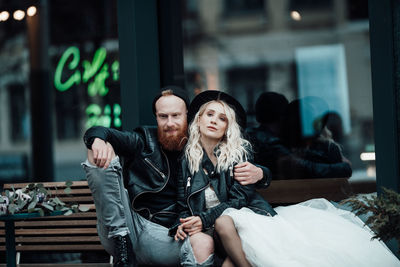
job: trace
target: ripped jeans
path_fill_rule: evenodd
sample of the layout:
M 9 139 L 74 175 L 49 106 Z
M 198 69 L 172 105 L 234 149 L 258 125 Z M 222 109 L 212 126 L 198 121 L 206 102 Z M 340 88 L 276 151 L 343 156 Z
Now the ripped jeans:
M 137 263 L 142 264 L 164 266 L 177 266 L 181 264 L 183 266 L 213 266 L 213 254 L 204 262 L 200 264 L 196 262 L 190 242 L 188 238 L 183 241 L 176 242 L 173 237 L 168 236 L 168 228 L 150 221 L 144 218 L 131 209 L 128 193 L 124 186 L 122 176 L 122 170 L 118 156 L 112 160 L 108 169 L 99 168 L 92 165 L 87 159 L 82 165 L 86 173 L 87 180 L 94 199 L 94 203 L 96 207 L 97 219 L 97 228 L 101 243 L 105 249 L 109 254 L 114 255 L 114 246 L 112 236 L 129 234 Z

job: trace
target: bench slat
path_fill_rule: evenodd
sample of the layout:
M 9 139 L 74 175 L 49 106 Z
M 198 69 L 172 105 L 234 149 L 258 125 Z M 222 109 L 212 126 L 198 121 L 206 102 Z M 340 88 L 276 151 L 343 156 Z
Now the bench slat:
M 49 227 L 54 227 L 65 226 L 69 227 L 74 226 L 96 226 L 96 220 L 65 220 L 49 221 L 45 220 L 47 221 L 21 221 L 15 222 L 15 228 L 20 227 L 31 228 L 40 226 Z
M 96 213 L 93 208 L 93 211 L 84 212 L 74 213 L 70 215 L 60 215 L 48 217 L 41 217 L 29 219 L 32 220 L 47 220 L 52 221 L 50 220 L 65 219 L 69 219 L 71 220 L 81 218 L 96 218 Z M 94 206 L 93 207 L 94 209 Z
M 82 188 L 76 189 L 72 188 L 69 194 L 66 194 L 63 189 L 55 190 L 51 190 L 53 189 L 48 190 L 48 193 L 52 195 L 62 196 L 69 195 L 91 195 L 91 192 L 89 188 Z
M 27 222 L 40 221 L 51 222 L 59 220 L 68 220 L 72 222 L 73 221 L 76 219 L 79 223 L 80 220 L 91 219 L 96 219 L 96 213 L 94 212 L 83 212 L 81 213 L 75 213 L 67 216 L 63 215 L 48 217 L 44 217 L 32 218 L 28 220 L 25 221 Z M 0 221 L 0 230 L 2 227 L 3 229 L 5 225 L 3 221 Z M 16 222 L 17 225 L 20 222 Z
M 86 203 L 93 203 L 93 201 L 94 201 L 92 196 L 79 196 L 69 197 L 65 197 L 59 196 L 61 197 L 57 197 L 62 201 L 65 202 L 69 202 Z
M 97 234 L 97 229 L 93 227 L 89 228 L 69 228 L 49 229 L 15 229 L 15 234 L 16 236 L 23 235 L 54 235 L 58 234 L 62 235 L 81 234 Z M 0 234 L 4 235 L 5 231 L 4 230 L 0 230 Z
M 26 187 L 28 185 L 34 183 L 40 183 L 38 182 L 31 182 L 29 183 L 20 183 L 8 184 L 4 184 L 3 188 L 6 189 L 12 189 L 12 187 L 16 188 L 14 189 Z M 65 182 L 45 182 L 43 183 L 42 183 L 46 188 L 53 187 L 61 188 L 65 188 Z M 78 187 L 86 187 L 88 186 L 87 181 L 73 181 L 71 188 Z
M 352 194 L 352 190 L 347 178 L 324 178 L 320 179 L 304 179 L 282 180 L 273 180 L 267 189 L 259 190 L 258 191 L 266 200 L 273 204 L 286 204 L 297 203 L 314 198 L 319 198 L 323 197 L 329 200 L 338 201 L 348 197 Z
M 40 264 L 28 263 L 26 264 L 19 264 L 16 266 L 21 267 L 113 267 L 113 265 L 109 263 L 88 263 L 70 264 L 63 264 L 59 263 L 53 264 Z M 0 264 L 0 267 L 6 267 L 6 264 Z
M 76 242 L 85 243 L 96 242 L 100 242 L 100 240 L 98 236 L 53 236 L 25 237 L 16 237 L 16 243 L 42 243 L 53 242 L 72 243 Z M 0 240 L 0 244 L 4 244 L 5 242 L 5 238 L 1 236 Z
M 45 245 L 41 244 L 36 246 L 34 245 L 29 245 L 17 246 L 16 249 L 18 251 L 72 251 L 80 252 L 83 251 L 95 251 L 100 250 L 104 251 L 104 249 L 101 244 L 97 245 L 94 244 L 92 245 L 87 244 L 83 245 Z
M 69 194 L 65 193 L 63 188 L 55 189 L 53 189 L 49 188 L 51 189 L 47 191 L 51 198 L 52 197 L 56 195 L 59 196 L 79 195 L 91 195 L 91 192 L 89 188 L 71 188 L 71 190 Z M 20 188 L 16 188 L 14 189 L 18 189 Z M 10 190 L 12 189 L 8 189 L 6 190 Z

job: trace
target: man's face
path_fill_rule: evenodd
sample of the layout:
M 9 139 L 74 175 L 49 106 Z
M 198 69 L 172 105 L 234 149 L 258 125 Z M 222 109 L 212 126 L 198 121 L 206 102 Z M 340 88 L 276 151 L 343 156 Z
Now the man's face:
M 158 137 L 160 142 L 164 149 L 171 151 L 178 151 L 182 149 L 185 144 L 187 140 L 187 111 L 185 103 L 182 99 L 173 95 L 169 95 L 160 97 L 155 104 L 157 124 L 158 124 Z

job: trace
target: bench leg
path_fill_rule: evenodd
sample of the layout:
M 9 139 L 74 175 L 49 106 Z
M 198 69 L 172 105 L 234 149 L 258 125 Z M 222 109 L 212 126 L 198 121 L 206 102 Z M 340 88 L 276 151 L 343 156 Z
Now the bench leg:
M 17 265 L 21 263 L 20 262 L 21 252 L 16 252 L 16 263 Z
M 15 230 L 14 221 L 5 221 L 6 239 L 6 257 L 7 267 L 15 267 L 16 265 L 16 257 L 15 238 Z

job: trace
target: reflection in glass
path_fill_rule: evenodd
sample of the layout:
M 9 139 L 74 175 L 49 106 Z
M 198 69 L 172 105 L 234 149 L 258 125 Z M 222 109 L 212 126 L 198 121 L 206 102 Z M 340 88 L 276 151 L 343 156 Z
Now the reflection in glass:
M 32 75 L 39 75 L 42 82 L 42 77 L 47 77 L 50 90 L 51 115 L 54 120 L 53 128 L 54 146 L 55 177 L 48 178 L 61 181 L 68 179 L 84 179 L 84 174 L 79 165 L 85 157 L 85 148 L 82 144 L 82 135 L 88 127 L 99 124 L 117 128 L 121 128 L 121 115 L 119 81 L 119 54 L 117 28 L 117 1 L 104 1 L 100 3 L 95 0 L 80 1 L 74 0 L 40 1 L 34 6 L 28 1 L 14 0 L 12 1 L 2 1 L 0 8 L 0 103 L 0 158 L 8 158 L 11 152 L 26 156 L 30 165 L 32 161 L 31 152 L 31 126 L 36 125 L 29 122 L 32 117 L 30 102 L 33 92 L 30 81 Z M 43 18 L 38 16 L 43 9 L 43 2 L 48 2 L 48 33 L 43 36 L 49 39 L 49 47 L 39 47 L 47 52 L 50 62 L 46 63 L 47 76 L 41 76 L 30 68 L 32 62 L 41 56 L 31 52 L 39 50 L 30 49 L 32 45 L 29 38 L 33 25 Z M 33 105 L 47 105 L 45 101 L 38 101 Z M 59 63 L 66 53 L 64 62 Z M 26 175 L 23 179 L 33 179 Z
M 343 1 L 336 0 L 326 1 L 298 0 L 272 1 L 203 1 L 187 0 L 183 11 L 184 59 L 186 85 L 192 95 L 207 89 L 217 89 L 225 91 L 236 97 L 246 109 L 248 116 L 248 126 L 251 131 L 262 126 L 256 117 L 256 102 L 263 92 L 276 92 L 285 96 L 289 102 L 307 97 L 318 97 L 327 103 L 327 108 L 321 112 L 319 123 L 323 122 L 329 132 L 328 137 L 337 144 L 343 157 L 342 162 L 351 162 L 352 180 L 375 180 L 374 160 L 360 160 L 361 153 L 374 152 L 372 103 L 369 40 L 368 9 L 366 1 L 351 0 Z M 311 129 L 303 128 L 305 138 L 315 125 L 315 118 L 302 116 L 303 124 Z

